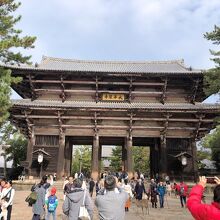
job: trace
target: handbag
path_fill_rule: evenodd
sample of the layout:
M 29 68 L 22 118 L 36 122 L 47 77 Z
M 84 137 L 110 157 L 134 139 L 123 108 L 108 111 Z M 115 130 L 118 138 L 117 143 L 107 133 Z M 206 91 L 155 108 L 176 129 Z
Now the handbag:
M 83 202 L 81 206 L 80 207 L 78 219 L 81 220 L 90 220 L 91 219 L 87 210 L 85 206 L 85 200 L 86 194 L 86 190 L 84 190 Z
M 34 191 L 32 192 L 26 197 L 25 202 L 27 202 L 29 206 L 31 206 L 36 203 L 37 199 L 37 193 Z

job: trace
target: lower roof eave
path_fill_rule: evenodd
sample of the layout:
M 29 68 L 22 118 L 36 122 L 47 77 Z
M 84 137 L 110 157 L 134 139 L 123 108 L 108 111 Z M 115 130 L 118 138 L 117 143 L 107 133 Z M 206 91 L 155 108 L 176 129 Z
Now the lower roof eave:
M 22 109 L 45 110 L 70 110 L 75 109 L 85 111 L 83 110 L 96 111 L 107 111 L 111 110 L 118 111 L 128 111 L 126 110 L 135 111 L 158 111 L 181 112 L 201 112 L 220 113 L 220 104 L 211 104 L 199 103 L 195 104 L 183 103 L 168 103 L 164 104 L 160 103 L 142 103 L 108 102 L 97 102 L 99 103 L 88 101 L 66 101 L 66 102 L 47 100 L 38 100 L 32 101 L 28 99 L 22 99 L 20 100 L 13 100 L 12 102 L 13 104 L 12 109 Z

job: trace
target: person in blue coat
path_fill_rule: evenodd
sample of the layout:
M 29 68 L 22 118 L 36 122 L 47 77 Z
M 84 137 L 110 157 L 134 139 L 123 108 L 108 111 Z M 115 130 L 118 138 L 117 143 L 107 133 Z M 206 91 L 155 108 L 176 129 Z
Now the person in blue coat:
M 159 182 L 157 189 L 157 192 L 159 196 L 160 208 L 164 208 L 164 197 L 166 192 L 166 188 L 164 184 L 162 183 L 164 182 Z

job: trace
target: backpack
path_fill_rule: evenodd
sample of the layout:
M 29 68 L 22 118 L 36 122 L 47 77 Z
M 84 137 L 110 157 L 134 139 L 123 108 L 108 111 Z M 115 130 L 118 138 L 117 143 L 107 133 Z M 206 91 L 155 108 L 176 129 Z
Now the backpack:
M 48 199 L 48 211 L 50 212 L 54 212 L 56 209 L 56 203 L 57 197 L 55 196 L 49 196 Z
M 31 206 L 36 203 L 37 199 L 37 193 L 34 191 L 30 193 L 25 200 L 25 202 L 27 202 L 29 206 Z
M 180 186 L 180 195 L 184 195 L 185 190 L 184 187 L 185 186 Z

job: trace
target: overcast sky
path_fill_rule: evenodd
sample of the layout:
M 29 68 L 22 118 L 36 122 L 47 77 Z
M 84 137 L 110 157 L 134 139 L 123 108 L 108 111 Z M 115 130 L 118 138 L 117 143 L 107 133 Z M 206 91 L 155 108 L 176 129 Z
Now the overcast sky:
M 220 0 L 116 0 L 29 0 L 22 0 L 22 4 L 17 13 L 22 15 L 22 19 L 18 26 L 22 29 L 24 34 L 36 36 L 37 40 L 35 44 L 36 48 L 28 52 L 33 55 L 33 62 L 40 62 L 42 55 L 67 58 L 99 60 L 159 60 L 184 59 L 186 64 L 196 68 L 208 68 L 214 65 L 210 60 L 209 48 L 215 48 L 210 43 L 202 37 L 205 32 L 213 30 L 215 24 L 220 24 Z

